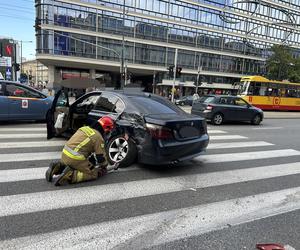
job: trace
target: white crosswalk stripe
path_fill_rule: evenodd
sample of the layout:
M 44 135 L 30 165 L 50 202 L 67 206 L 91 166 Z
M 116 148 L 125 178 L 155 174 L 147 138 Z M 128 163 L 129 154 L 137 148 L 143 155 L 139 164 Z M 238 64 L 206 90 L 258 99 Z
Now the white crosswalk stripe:
M 212 135 L 214 136 L 210 136 L 210 140 L 212 141 L 219 140 L 229 140 L 244 139 L 248 139 L 248 137 L 237 135 Z
M 254 160 L 262 159 L 275 158 L 282 157 L 295 156 L 300 155 L 300 151 L 299 151 L 292 149 L 285 149 L 283 150 L 278 150 L 258 151 L 252 152 L 236 153 L 222 154 L 204 155 L 194 158 L 196 160 L 207 163 L 233 162 L 237 161 Z
M 4 170 L 0 170 L 0 183 L 11 182 L 34 180 L 45 179 L 45 173 L 48 168 L 46 167 L 43 167 L 39 168 L 32 168 L 20 169 Z M 136 166 L 130 166 L 132 167 L 121 169 L 123 168 L 118 169 L 118 172 L 122 172 L 135 171 L 141 169 Z
M 29 249 L 34 246 L 35 249 L 40 249 L 45 246 L 49 246 L 62 249 L 66 248 L 87 249 L 95 249 L 100 246 L 105 246 L 106 249 L 116 247 L 120 244 L 133 240 L 130 245 L 132 249 L 138 249 L 143 243 L 143 247 L 148 247 L 184 238 L 195 236 L 216 230 L 227 228 L 229 224 L 233 226 L 263 218 L 272 216 L 292 211 L 299 209 L 300 204 L 300 200 L 288 203 L 286 199 L 291 196 L 296 196 L 300 191 L 300 187 L 241 198 L 238 201 L 235 199 L 187 208 L 174 210 L 113 221 L 59 231 L 52 233 L 45 234 L 4 241 L 2 243 L 5 249 L 15 247 L 18 249 L 25 245 Z M 143 242 L 137 239 L 138 236 L 147 234 L 150 229 L 155 229 L 156 233 L 151 237 L 147 238 L 143 238 Z
M 283 157 L 295 156 L 300 155 L 300 151 L 292 149 L 284 149 L 282 150 L 277 150 L 259 151 L 239 153 L 220 154 L 202 155 L 195 158 L 194 159 L 202 162 L 209 163 L 230 162 L 239 161 L 252 160 Z M 26 153 L 18 153 L 0 154 L 0 163 L 9 162 L 17 162 L 37 160 L 55 160 L 60 159 L 61 155 L 61 151 L 57 152 L 48 152 Z
M 143 174 L 142 179 L 123 179 L 117 182 L 106 184 L 85 185 L 67 189 L 62 188 L 33 190 L 29 193 L 25 192 L 5 194 L 2 190 L 0 198 L 0 219 L 9 216 L 22 216 L 27 219 L 33 214 L 79 207 L 85 208 L 91 205 L 106 204 L 129 201 L 134 203 L 137 198 L 154 197 L 165 194 L 192 192 L 231 185 L 235 185 L 262 180 L 266 181 L 276 178 L 289 177 L 300 174 L 300 160 L 295 162 L 296 157 L 300 157 L 300 151 L 290 148 L 279 148 L 271 142 L 250 140 L 248 137 L 210 128 L 210 142 L 206 153 L 194 159 L 193 166 L 209 164 L 222 163 L 222 168 L 212 172 L 203 172 L 199 166 L 198 172 L 185 175 L 173 176 L 157 175 L 147 177 L 148 172 L 137 164 L 127 169 L 122 169 L 113 173 L 114 177 L 123 172 L 136 171 L 132 174 Z M 200 235 L 234 226 L 293 211 L 298 210 L 300 206 L 300 184 L 299 187 L 288 188 L 280 190 L 263 192 L 242 197 L 226 199 L 205 204 L 197 204 L 190 207 L 184 207 L 163 211 L 154 211 L 122 219 L 118 218 L 103 222 L 67 228 L 62 230 L 58 227 L 53 231 L 42 231 L 38 234 L 12 238 L 0 241 L 0 249 L 100 249 L 130 249 L 139 249 L 164 244 L 178 240 Z M 47 161 L 60 159 L 61 153 L 57 147 L 63 147 L 65 140 L 46 140 L 45 125 L 38 127 L 30 127 L 0 128 L 0 139 L 8 139 L 0 142 L 0 187 L 27 180 L 29 184 L 45 178 Z M 22 165 L 26 162 L 46 161 L 46 165 L 33 167 Z M 241 167 L 229 170 L 225 167 L 232 162 L 241 162 Z M 261 166 L 253 166 L 253 162 L 258 160 L 266 160 L 266 164 Z M 20 164 L 19 168 L 11 169 L 4 166 L 8 164 Z M 30 148 L 41 148 L 39 152 L 28 152 Z M 276 163 L 276 159 L 285 159 L 284 163 Z M 21 139 L 20 142 L 10 142 L 9 139 Z M 43 137 L 45 140 L 39 141 L 30 140 Z M 27 152 L 22 153 L 22 148 L 27 148 Z M 21 135 L 13 132 L 25 131 Z M 292 156 L 294 161 L 288 161 Z M 45 185 L 51 185 L 45 181 Z
M 23 213 L 27 213 L 62 208 L 112 201 L 141 197 L 159 194 L 183 191 L 192 188 L 204 188 L 232 183 L 263 179 L 300 173 L 299 163 L 292 164 L 254 168 L 240 170 L 224 171 L 212 173 L 194 175 L 186 177 L 180 177 L 162 178 L 129 182 L 113 184 L 109 184 L 104 186 L 77 188 L 75 193 L 73 189 L 67 190 L 50 191 L 10 196 L 4 196 L 0 197 L 0 217 L 5 216 Z
M 22 128 L 19 127 L 15 128 L 6 128 L 0 127 L 0 131 L 1 133 L 4 132 L 11 132 L 9 133 L 16 132 L 42 132 L 40 131 L 46 132 L 46 127 L 42 127 L 32 128 L 28 127 Z
M 66 141 L 64 140 L 50 140 L 52 141 L 47 141 L 23 142 L 0 142 L 0 149 L 4 149 L 21 148 L 25 148 L 44 147 L 48 147 L 61 146 L 65 145 Z
M 226 134 L 227 132 L 226 131 L 218 130 L 208 130 L 208 133 L 211 134 Z
M 22 134 L 15 134 L 9 133 L 11 134 L 0 134 L 0 139 L 27 139 L 38 138 L 42 138 L 46 139 L 47 138 L 47 134 L 42 133 L 26 134 L 28 133 Z
M 257 147 L 270 146 L 274 145 L 274 144 L 262 141 L 250 141 L 252 142 L 246 141 L 248 142 L 239 142 L 221 143 L 210 143 L 207 148 L 208 149 L 222 149 L 237 148 L 241 148 L 248 147 L 246 148 L 253 147 Z M 1 144 L 0 146 L 1 148 Z

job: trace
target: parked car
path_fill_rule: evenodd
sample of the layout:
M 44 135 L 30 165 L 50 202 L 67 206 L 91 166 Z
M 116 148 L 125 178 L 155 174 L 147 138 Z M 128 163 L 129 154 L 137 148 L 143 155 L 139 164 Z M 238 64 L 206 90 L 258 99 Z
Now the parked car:
M 141 163 L 153 165 L 160 165 L 169 164 L 191 159 L 205 151 L 209 141 L 207 130 L 206 119 L 188 114 L 166 99 L 155 95 L 143 93 L 133 93 L 98 91 L 86 94 L 78 99 L 71 105 L 69 105 L 68 97 L 64 90 L 60 90 L 55 96 L 52 107 L 48 114 L 48 122 L 47 127 L 48 135 L 48 139 L 57 136 L 70 136 L 79 128 L 85 124 L 92 126 L 96 124 L 98 119 L 105 115 L 110 115 L 116 122 L 116 129 L 108 139 L 107 148 L 108 160 L 112 163 L 118 162 L 123 167 L 129 166 L 136 160 Z M 62 128 L 58 129 L 54 127 L 57 116 L 61 113 L 65 113 Z M 126 139 L 125 133 L 130 137 Z
M 192 108 L 191 113 L 195 115 L 199 115 L 211 121 L 214 125 L 219 125 L 226 121 L 250 121 L 254 125 L 259 125 L 263 119 L 264 115 L 262 110 L 250 104 L 246 101 L 240 97 L 234 96 L 214 95 L 202 96 L 199 100 L 194 102 Z
M 192 106 L 193 102 L 193 96 L 184 96 L 179 99 L 175 100 L 175 104 L 182 106 L 187 105 L 188 105 Z
M 53 97 L 49 97 L 41 92 L 34 89 L 30 87 L 16 82 L 4 81 L 0 81 L 0 121 L 17 120 L 39 120 L 44 121 L 46 118 L 47 111 L 51 108 Z

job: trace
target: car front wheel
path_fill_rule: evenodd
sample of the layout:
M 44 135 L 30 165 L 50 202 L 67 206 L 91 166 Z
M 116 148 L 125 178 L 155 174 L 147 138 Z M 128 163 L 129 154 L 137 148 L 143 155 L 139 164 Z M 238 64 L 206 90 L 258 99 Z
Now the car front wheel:
M 222 114 L 221 113 L 217 113 L 213 115 L 211 122 L 215 125 L 220 125 L 222 124 L 224 119 Z
M 135 144 L 132 139 L 129 138 L 127 141 L 123 136 L 116 136 L 111 139 L 110 139 L 108 144 L 107 146 L 107 150 L 108 160 L 110 164 L 113 164 L 118 163 L 120 168 L 125 168 L 131 165 L 136 160 L 137 152 Z
M 258 113 L 257 116 L 256 114 L 252 120 L 251 119 L 251 124 L 255 125 L 259 125 L 261 123 L 262 119 L 260 115 Z

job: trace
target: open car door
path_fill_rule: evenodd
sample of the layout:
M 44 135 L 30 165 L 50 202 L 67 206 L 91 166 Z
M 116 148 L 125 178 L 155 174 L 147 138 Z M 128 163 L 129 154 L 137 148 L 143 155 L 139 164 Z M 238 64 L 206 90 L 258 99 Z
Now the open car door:
M 64 88 L 63 88 L 57 92 L 53 101 L 51 109 L 48 112 L 46 117 L 47 119 L 47 139 L 50 139 L 54 137 L 58 137 L 60 136 L 69 129 L 70 125 L 69 110 L 69 106 L 68 89 Z

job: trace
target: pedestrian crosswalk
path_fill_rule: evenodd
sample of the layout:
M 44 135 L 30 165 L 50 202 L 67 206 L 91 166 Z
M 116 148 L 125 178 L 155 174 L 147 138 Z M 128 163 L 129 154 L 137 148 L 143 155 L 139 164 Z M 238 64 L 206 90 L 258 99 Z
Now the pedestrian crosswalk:
M 210 142 L 206 153 L 187 163 L 182 163 L 176 167 L 153 168 L 136 164 L 130 168 L 117 171 L 94 182 L 56 188 L 44 180 L 45 172 L 50 161 L 59 159 L 65 140 L 61 139 L 46 141 L 45 125 L 35 125 L 22 130 L 21 126 L 0 127 L 0 249 L 138 249 L 155 247 L 163 249 L 167 243 L 198 236 L 235 226 L 283 214 L 300 209 L 300 187 L 287 181 L 300 174 L 300 151 L 293 148 L 283 148 L 271 142 L 253 139 L 246 136 L 219 129 L 209 128 Z M 235 187 L 249 186 L 252 182 L 255 188 L 237 193 L 218 195 L 218 192 Z M 280 189 L 273 182 L 279 178 L 286 178 Z M 269 184 L 260 186 L 260 181 Z

